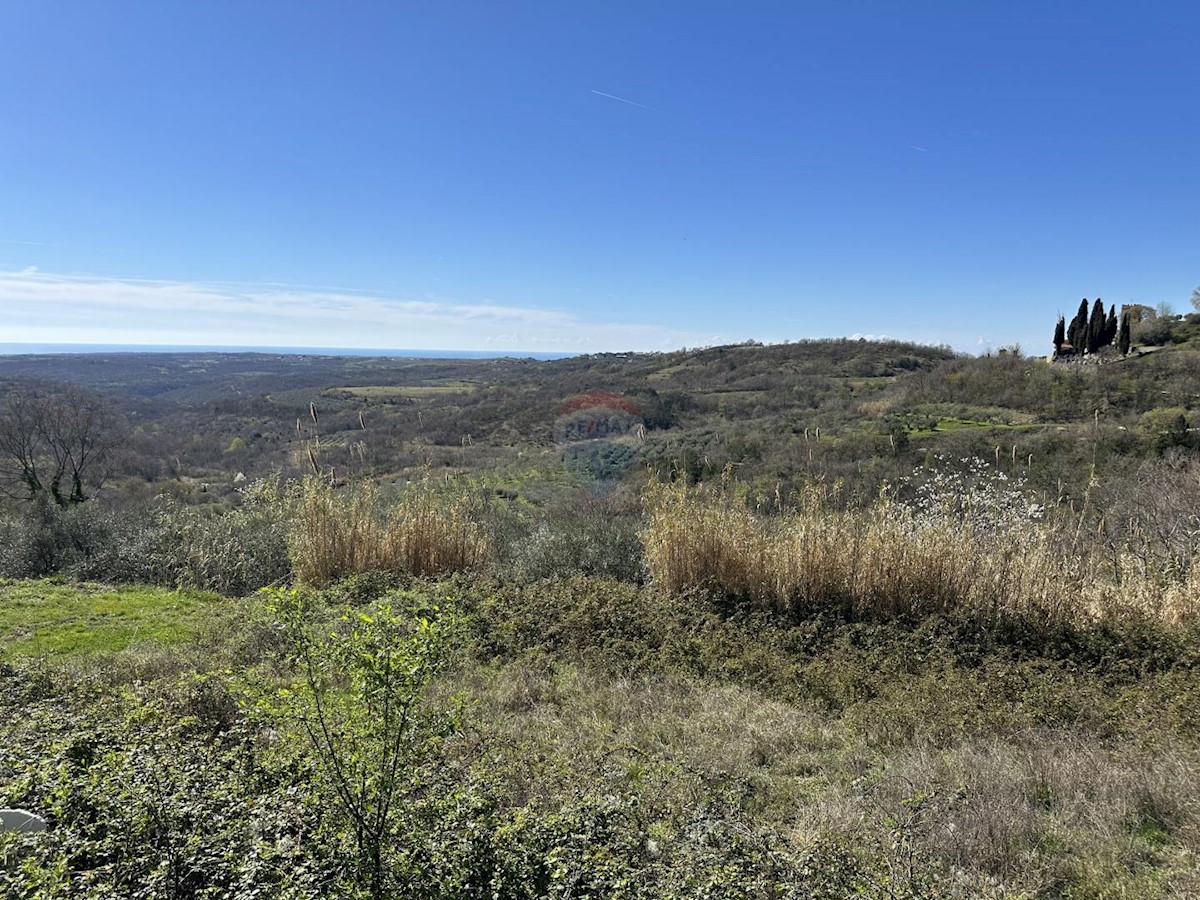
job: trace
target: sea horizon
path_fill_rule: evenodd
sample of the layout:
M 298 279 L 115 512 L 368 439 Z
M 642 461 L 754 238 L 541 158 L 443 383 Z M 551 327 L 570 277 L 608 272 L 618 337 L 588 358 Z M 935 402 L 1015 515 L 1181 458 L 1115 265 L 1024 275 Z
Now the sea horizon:
M 578 355 L 574 353 L 506 350 L 445 350 L 364 348 L 216 345 L 44 343 L 28 342 L 0 342 L 0 356 L 35 355 L 77 355 L 123 353 L 211 353 L 375 357 L 386 357 L 428 359 L 444 359 L 530 358 L 540 360 L 560 359 Z

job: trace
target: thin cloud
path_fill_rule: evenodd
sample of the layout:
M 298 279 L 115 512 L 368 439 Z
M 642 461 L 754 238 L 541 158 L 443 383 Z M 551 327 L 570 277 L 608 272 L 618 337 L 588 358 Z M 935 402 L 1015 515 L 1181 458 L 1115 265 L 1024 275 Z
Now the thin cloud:
M 58 274 L 25 271 L 0 271 L 0 305 L 7 313 L 0 325 L 0 342 L 127 343 L 371 348 L 553 350 L 661 350 L 696 344 L 709 336 L 648 323 L 590 320 L 565 310 L 546 307 L 394 296 L 263 284 L 163 281 Z
M 591 93 L 633 106 L 651 111 L 659 111 L 654 108 L 637 102 L 598 90 L 592 89 Z

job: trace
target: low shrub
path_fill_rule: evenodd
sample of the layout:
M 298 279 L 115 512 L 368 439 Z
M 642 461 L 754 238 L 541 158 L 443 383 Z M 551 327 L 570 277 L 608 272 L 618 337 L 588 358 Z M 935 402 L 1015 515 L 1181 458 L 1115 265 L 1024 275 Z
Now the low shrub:
M 609 497 L 598 497 L 587 491 L 581 490 L 567 499 L 551 506 L 523 540 L 514 546 L 511 563 L 525 578 L 536 579 L 579 574 L 635 582 L 644 579 L 644 560 L 639 533 L 641 522 L 640 504 L 623 498 L 620 494 Z
M 0 523 L 0 576 L 24 578 L 58 574 L 80 580 L 96 580 L 114 583 L 149 583 L 210 590 L 241 597 L 263 586 L 288 579 L 291 569 L 286 546 L 286 513 L 283 490 L 277 480 L 269 479 L 241 491 L 238 504 L 220 513 L 188 506 L 164 496 L 152 503 L 111 509 L 96 501 L 61 507 L 45 502 L 33 502 Z
M 158 511 L 158 532 L 155 543 L 146 557 L 149 581 L 213 590 L 229 596 L 244 596 L 260 588 L 289 580 L 291 572 L 287 541 L 288 531 L 285 493 L 279 482 L 273 480 L 257 484 L 243 492 L 241 503 L 232 509 L 216 515 L 164 499 Z

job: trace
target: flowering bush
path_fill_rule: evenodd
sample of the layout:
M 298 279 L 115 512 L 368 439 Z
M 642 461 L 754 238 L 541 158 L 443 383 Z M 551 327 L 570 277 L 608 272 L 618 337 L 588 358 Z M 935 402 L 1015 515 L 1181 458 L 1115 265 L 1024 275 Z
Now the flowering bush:
M 1030 526 L 1043 520 L 1045 508 L 1028 487 L 1024 475 L 1013 478 L 977 457 L 951 458 L 937 454 L 935 468 L 919 468 L 901 484 L 898 493 L 905 501 L 903 509 L 917 526 L 930 527 L 957 523 L 970 528 L 975 536 L 985 538 L 1005 538 L 1029 532 Z

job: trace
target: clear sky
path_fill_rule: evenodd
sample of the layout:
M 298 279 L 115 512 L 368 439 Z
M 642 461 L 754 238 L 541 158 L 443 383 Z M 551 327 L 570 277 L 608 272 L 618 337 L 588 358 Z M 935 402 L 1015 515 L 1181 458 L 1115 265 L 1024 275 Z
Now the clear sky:
M 1082 297 L 1187 307 L 1200 272 L 1200 3 L 894 0 L 461 2 L 9 0 L 0 6 L 0 341 L 280 345 L 558 351 L 653 350 L 755 339 L 768 342 L 823 336 L 884 335 L 975 350 L 1020 342 L 1027 352 L 1047 351 L 1057 312 L 1072 313 Z

